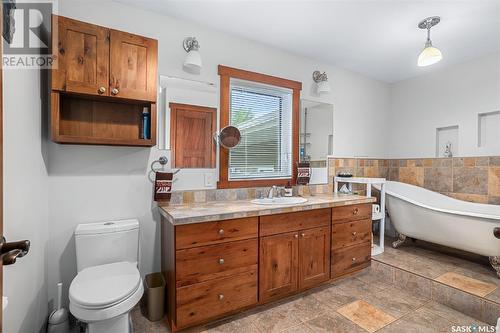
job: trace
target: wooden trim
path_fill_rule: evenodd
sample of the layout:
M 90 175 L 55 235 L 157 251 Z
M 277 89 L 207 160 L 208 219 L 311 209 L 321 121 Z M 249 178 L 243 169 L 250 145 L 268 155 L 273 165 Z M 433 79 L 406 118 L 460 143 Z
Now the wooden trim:
M 297 177 L 297 170 L 296 166 L 299 160 L 299 143 L 300 93 L 302 86 L 301 82 L 294 81 L 263 74 L 233 68 L 219 65 L 217 70 L 220 77 L 220 129 L 229 125 L 230 91 L 230 79 L 234 78 L 293 89 L 292 100 L 292 177 L 288 179 L 257 179 L 230 181 L 228 175 L 229 153 L 227 149 L 221 148 L 219 154 L 219 180 L 217 184 L 217 188 L 236 188 L 260 186 L 270 186 L 274 185 L 283 186 L 290 182 L 295 185 Z
M 217 108 L 211 107 L 203 106 L 181 103 L 169 102 L 170 116 L 170 136 L 171 158 L 171 164 L 173 168 L 177 167 L 175 159 L 175 152 L 177 140 L 177 114 L 180 109 L 187 109 L 191 111 L 197 111 L 202 112 L 213 113 L 212 118 L 212 122 L 211 126 L 214 133 L 217 129 Z M 216 168 L 216 148 L 214 143 L 212 139 L 210 147 L 211 152 L 210 163 L 210 168 Z
M 302 83 L 300 82 L 282 78 L 264 74 L 228 67 L 219 64 L 218 69 L 218 73 L 220 76 L 224 76 L 266 84 L 287 88 L 294 90 L 302 90 Z

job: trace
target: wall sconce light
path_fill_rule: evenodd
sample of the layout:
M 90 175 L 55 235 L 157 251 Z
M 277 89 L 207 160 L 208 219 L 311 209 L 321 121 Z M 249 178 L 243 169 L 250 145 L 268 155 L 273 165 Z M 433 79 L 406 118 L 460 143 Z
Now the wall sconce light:
M 183 65 L 185 69 L 189 72 L 196 73 L 200 72 L 202 66 L 202 62 L 199 50 L 200 47 L 198 42 L 195 37 L 186 37 L 183 42 L 183 47 L 187 54 Z
M 328 82 L 328 78 L 326 72 L 321 73 L 320 71 L 314 71 L 312 77 L 313 75 L 313 79 L 316 84 L 316 89 L 318 94 L 320 94 L 326 92 L 330 92 L 330 86 Z

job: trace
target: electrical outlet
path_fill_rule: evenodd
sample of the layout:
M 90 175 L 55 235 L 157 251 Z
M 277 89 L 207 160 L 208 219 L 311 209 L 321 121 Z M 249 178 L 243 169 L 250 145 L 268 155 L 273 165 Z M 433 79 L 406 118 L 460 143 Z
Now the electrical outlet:
M 214 187 L 215 185 L 215 179 L 214 174 L 210 173 L 205 173 L 204 176 L 204 182 L 205 187 Z

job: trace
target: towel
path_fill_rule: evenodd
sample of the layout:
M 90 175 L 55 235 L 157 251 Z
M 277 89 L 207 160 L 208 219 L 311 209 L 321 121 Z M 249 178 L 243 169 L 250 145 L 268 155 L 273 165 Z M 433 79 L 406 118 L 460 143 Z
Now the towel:
M 171 197 L 173 174 L 172 172 L 162 172 L 158 171 L 155 173 L 154 194 L 154 201 L 169 201 Z

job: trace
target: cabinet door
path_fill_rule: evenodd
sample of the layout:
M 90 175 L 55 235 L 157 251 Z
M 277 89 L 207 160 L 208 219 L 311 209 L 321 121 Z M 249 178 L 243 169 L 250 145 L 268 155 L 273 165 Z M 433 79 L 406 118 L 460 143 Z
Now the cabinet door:
M 322 227 L 300 231 L 299 252 L 299 289 L 309 288 L 328 280 L 330 277 L 330 232 L 329 227 Z
M 66 18 L 62 17 L 56 17 L 58 25 L 58 38 L 56 58 L 58 67 L 53 73 L 52 89 L 56 90 L 95 95 L 108 95 L 109 65 L 109 30 L 102 27 Z
M 137 100 L 156 101 L 157 73 L 157 41 L 144 37 L 114 30 L 111 30 L 110 37 L 110 88 L 110 95 L 118 97 Z
M 298 234 L 295 232 L 263 237 L 260 239 L 259 294 L 260 302 L 266 301 L 281 297 L 294 292 L 298 289 L 298 273 L 297 269 L 298 263 Z

